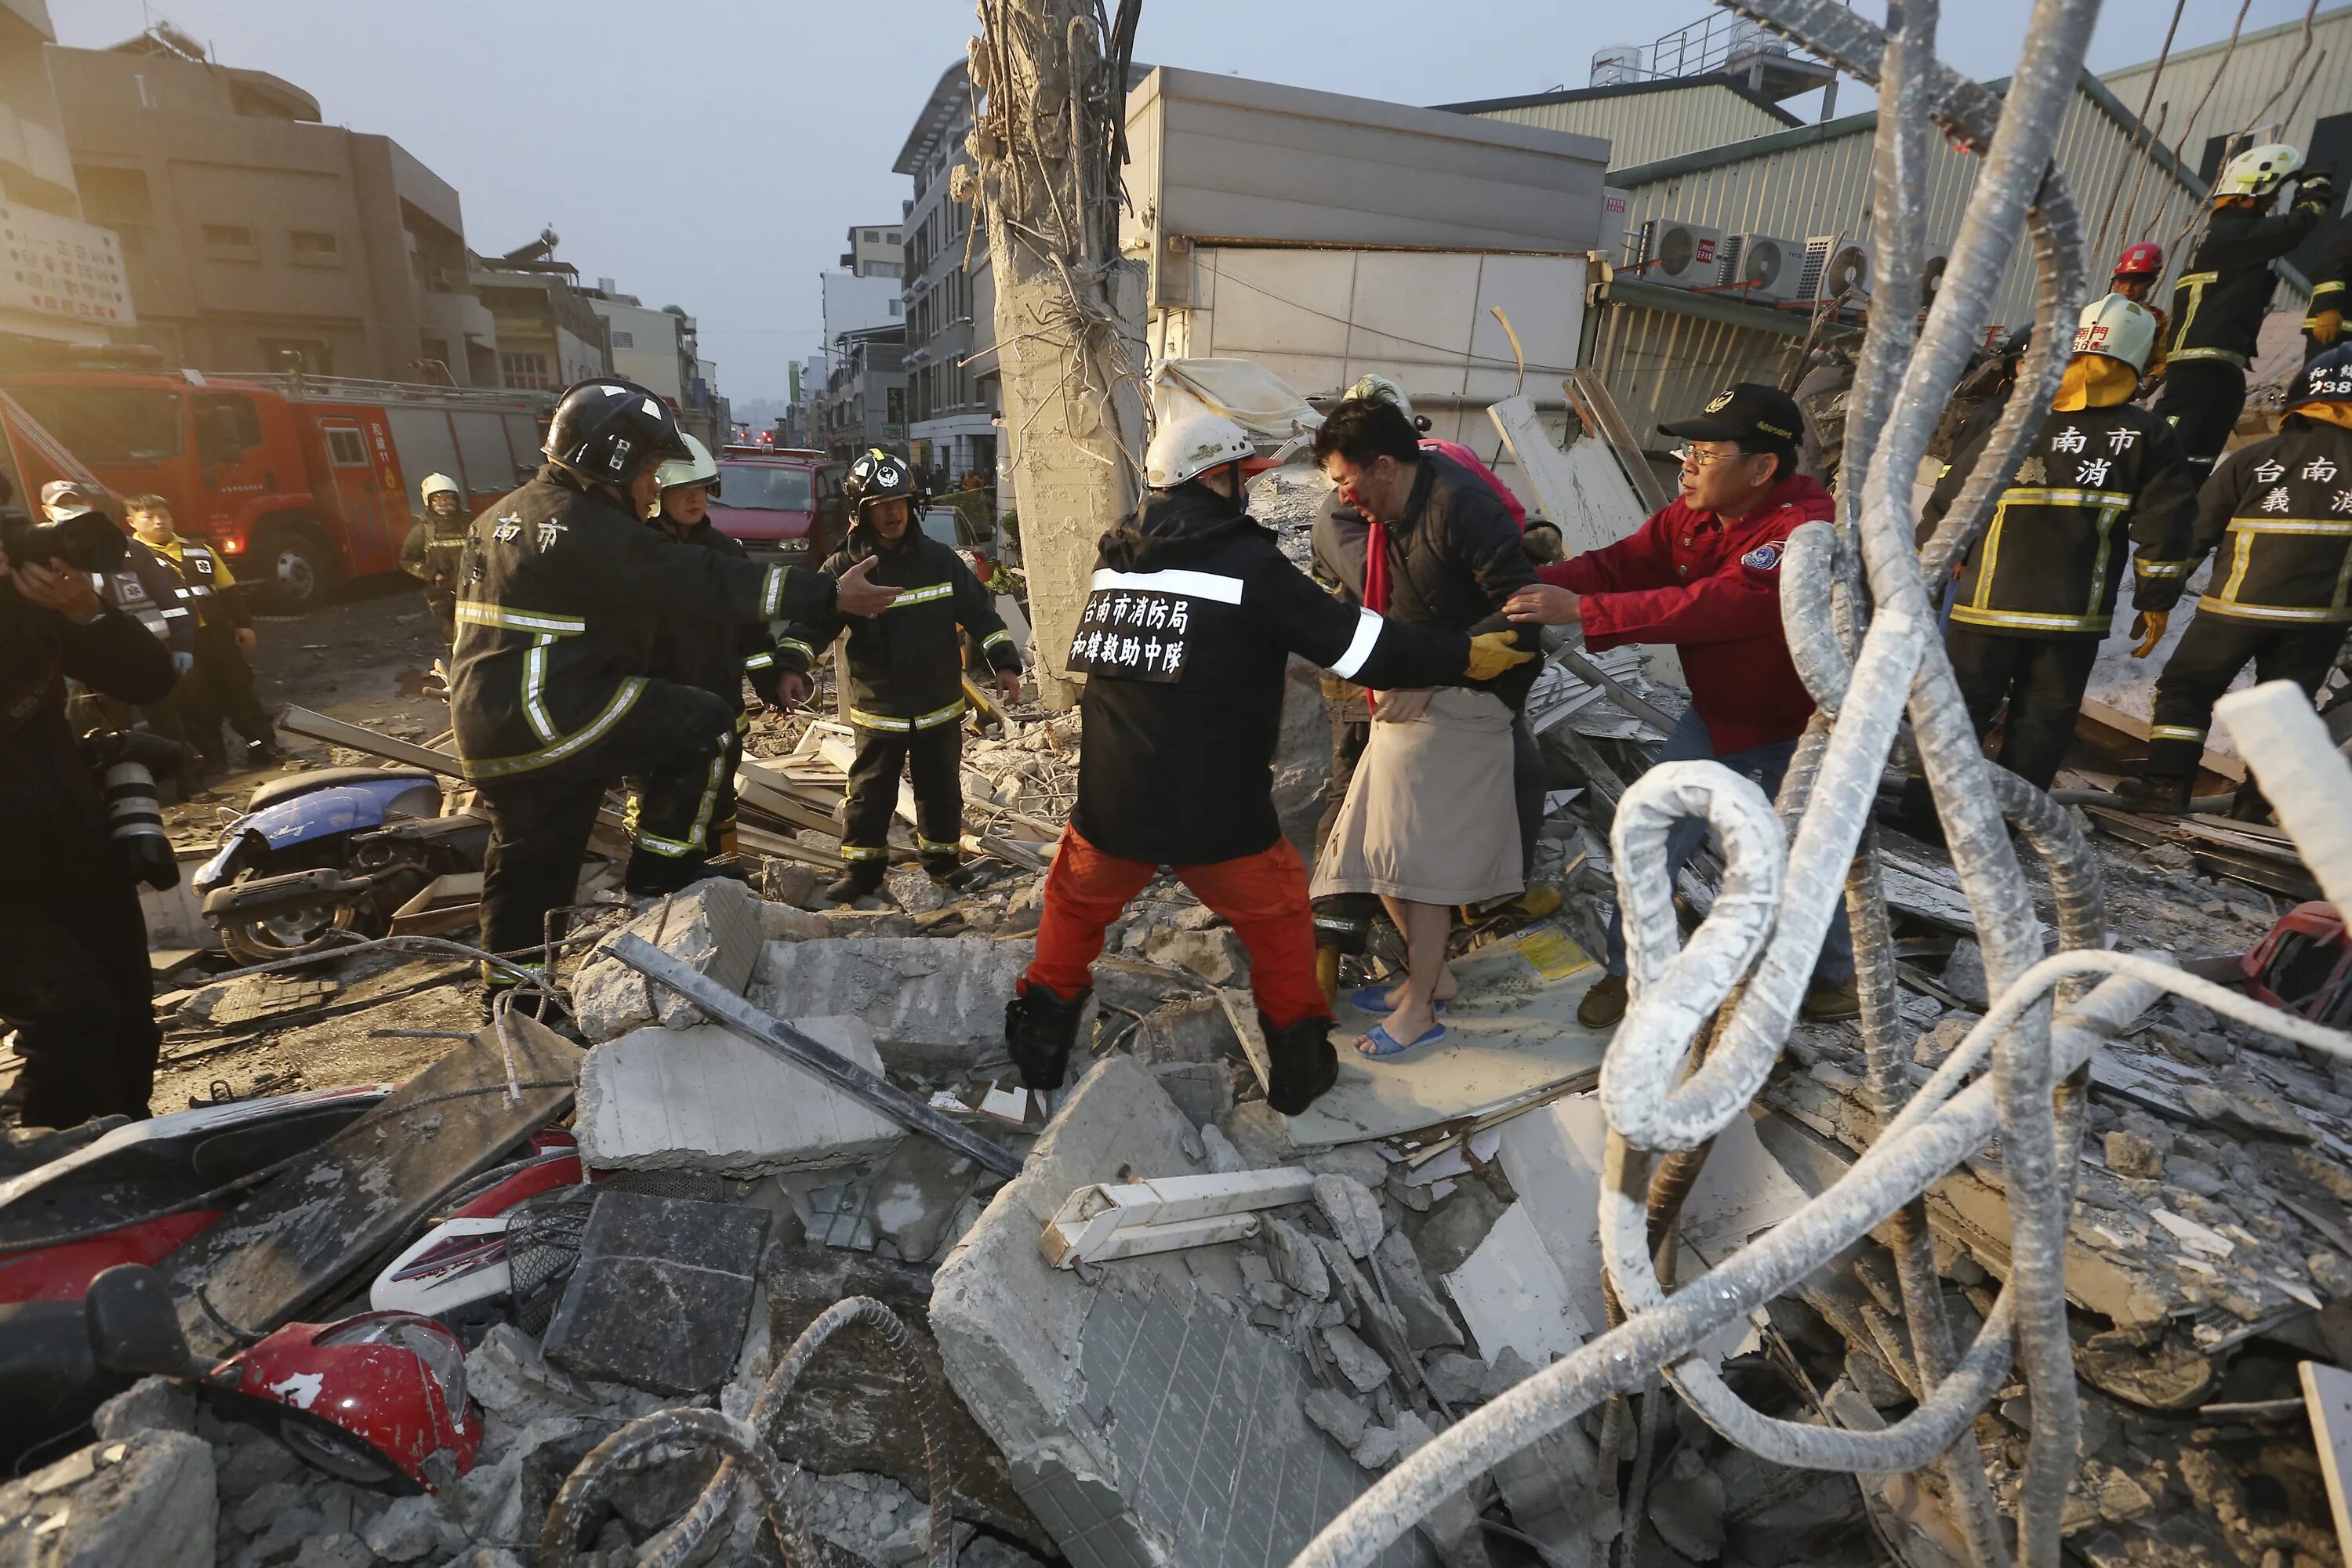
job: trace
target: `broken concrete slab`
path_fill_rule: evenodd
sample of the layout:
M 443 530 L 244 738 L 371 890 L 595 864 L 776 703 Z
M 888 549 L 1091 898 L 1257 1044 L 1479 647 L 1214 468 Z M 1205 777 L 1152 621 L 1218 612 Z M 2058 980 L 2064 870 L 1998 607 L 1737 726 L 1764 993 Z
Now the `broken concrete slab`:
M 736 994 L 743 994 L 765 946 L 760 900 L 740 882 L 714 877 L 652 906 L 621 929 L 662 949 Z M 572 984 L 575 1020 L 587 1040 L 596 1044 L 653 1024 L 687 1027 L 702 1020 L 689 1002 L 611 958 L 601 942 L 581 967 Z
M 1249 970 L 1248 957 L 1236 933 L 1228 928 L 1199 930 L 1163 926 L 1153 931 L 1144 946 L 1144 956 L 1152 963 L 1181 969 L 1219 986 L 1246 985 Z
M 1595 1324 L 1575 1305 L 1561 1270 L 1544 1246 L 1524 1200 L 1507 1206 L 1478 1247 L 1462 1266 L 1444 1278 L 1481 1354 L 1490 1360 L 1507 1347 L 1538 1366 L 1575 1349 L 1595 1331 Z
M 1145 1015 L 1128 1043 L 1128 1049 L 1149 1064 L 1213 1064 L 1241 1054 L 1241 1046 L 1219 1000 L 1209 995 L 1184 995 L 1171 999 Z
M 997 1179 L 962 1154 L 926 1139 L 905 1139 L 872 1173 L 867 1189 L 868 1209 L 877 1236 L 890 1244 L 902 1260 L 920 1264 L 940 1251 L 962 1204 L 980 1185 L 993 1185 Z
M 743 1177 L 852 1163 L 888 1151 L 903 1139 L 904 1129 L 832 1085 L 795 1068 L 718 1024 L 685 1027 L 646 1026 L 593 1047 L 583 1063 L 576 1121 L 583 1159 L 593 1169 L 695 1169 Z M 882 1061 L 862 1018 L 810 1017 L 794 1020 L 796 1026 L 867 1071 L 881 1074 Z
M 1382 1239 L 1386 1222 L 1375 1194 L 1362 1183 L 1339 1174 L 1315 1175 L 1311 1188 L 1314 1201 L 1350 1258 L 1360 1260 L 1367 1258 Z
M 777 1017 L 856 1016 L 864 1020 L 887 1067 L 925 1075 L 968 1072 L 985 1058 L 1003 1058 L 1004 1007 L 1034 952 L 1029 942 L 875 937 L 826 939 L 768 944 L 748 994 L 755 1005 Z
M 212 1448 L 194 1434 L 151 1429 L 79 1450 L 29 1475 L 0 1486 L 0 1556 L 30 1568 L 114 1568 L 136 1563 L 142 1568 L 214 1568 L 218 1516 Z
M 1305 1415 L 1321 1430 L 1351 1452 L 1362 1441 L 1370 1424 L 1372 1412 L 1364 1402 L 1330 1388 L 1317 1388 L 1309 1392 L 1302 1405 Z
M 1413 1251 L 1411 1240 L 1401 1231 L 1391 1231 L 1376 1247 L 1369 1262 L 1383 1291 L 1402 1321 L 1407 1342 L 1414 1352 L 1461 1346 L 1463 1341 L 1460 1327 L 1429 1283 Z
M 758 1208 L 610 1191 L 599 1194 L 582 1238 L 579 1260 L 549 1326 L 544 1342 L 548 1360 L 583 1376 L 617 1381 L 667 1394 L 686 1394 L 714 1388 L 731 1372 L 751 1314 L 756 1270 L 768 1215 Z
M 184 1381 L 151 1376 L 140 1379 L 131 1387 L 102 1403 L 91 1417 L 91 1427 L 101 1443 L 123 1440 L 143 1430 L 194 1431 L 196 1409 L 194 1392 Z
M 1074 1568 L 1220 1568 L 1286 1562 L 1363 1487 L 1365 1478 L 1302 1412 L 1309 1385 L 1296 1352 L 1209 1297 L 1193 1280 L 1203 1255 L 1231 1251 L 1231 1245 L 1106 1263 L 1094 1280 L 1048 1267 L 1036 1238 L 1074 1187 L 1117 1179 L 1123 1169 L 1181 1173 L 1202 1168 L 1184 1150 L 1193 1130 L 1141 1064 L 1113 1055 L 1088 1071 L 1014 1178 L 937 1271 L 930 1312 L 950 1382 L 1010 1463 L 1015 1486 Z M 1408 1538 L 1380 1559 L 1389 1564 L 1426 1562 L 1425 1547 Z

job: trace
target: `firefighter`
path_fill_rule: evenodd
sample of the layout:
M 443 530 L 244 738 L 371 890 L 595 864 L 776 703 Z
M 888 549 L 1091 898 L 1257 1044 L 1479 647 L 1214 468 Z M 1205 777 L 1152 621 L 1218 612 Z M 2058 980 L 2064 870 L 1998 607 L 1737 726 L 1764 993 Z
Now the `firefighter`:
M 2128 246 L 2117 260 L 2111 279 L 2111 291 L 2146 308 L 2155 320 L 2156 336 L 2142 378 L 2142 392 L 2151 389 L 2152 379 L 2160 375 L 2165 363 L 2163 347 L 2169 325 L 2168 311 L 2153 302 L 2151 298 L 2166 267 L 2166 258 L 2161 246 L 2143 240 Z
M 274 764 L 285 760 L 271 721 L 257 697 L 253 672 L 246 656 L 257 645 L 257 637 L 229 567 L 208 544 L 177 536 L 169 503 L 159 495 L 142 493 L 125 501 L 125 515 L 136 542 L 172 574 L 194 623 L 194 673 L 182 682 L 175 699 L 199 777 L 223 771 L 226 760 L 219 731 L 224 721 L 247 742 L 248 759 Z
M 2000 765 L 2047 790 L 2072 742 L 2076 716 L 2101 643 L 2108 632 L 2126 562 L 2118 532 L 2131 541 L 2137 635 L 2158 635 L 2184 581 L 2197 485 L 2177 437 L 2166 421 L 2132 402 L 2158 335 L 2153 312 L 2119 294 L 2110 294 L 2082 310 L 2069 363 L 2043 426 L 1960 568 L 1946 642 L 1977 732 L 1984 735 L 2006 703 Z M 1921 515 L 1920 542 L 1933 534 L 1977 462 L 1989 431 L 1956 456 Z
M 734 773 L 751 721 L 742 696 L 746 679 L 761 704 L 773 707 L 805 700 L 809 685 L 806 676 L 782 671 L 776 663 L 775 639 L 766 622 L 742 626 L 705 616 L 664 621 L 655 659 L 660 675 L 718 695 L 733 714 L 733 728 L 707 851 L 702 858 L 732 857 L 736 850 L 736 802 Z M 745 548 L 709 521 L 709 503 L 720 490 L 720 475 L 708 447 L 688 433 L 682 437 L 691 456 L 662 463 L 657 474 L 660 496 L 657 521 L 665 532 L 678 542 L 724 556 L 745 560 Z
M 2246 374 L 2278 279 L 2272 262 L 2295 248 L 2332 206 L 2332 177 L 2326 170 L 2302 168 L 2301 153 L 2290 145 L 2269 144 L 2250 149 L 2230 161 L 2217 180 L 2206 231 L 2175 285 L 2171 336 L 2165 351 L 2163 387 L 2155 410 L 2173 424 L 2201 481 L 2224 449 L 2245 405 Z M 2269 214 L 2274 195 L 2291 176 L 2297 180 L 2294 199 L 2284 214 Z
M 2210 722 L 2211 706 L 2250 660 L 2260 680 L 2294 679 L 2315 695 L 2335 662 L 2352 616 L 2352 344 L 2340 344 L 2304 366 L 2288 391 L 2281 433 L 2229 455 L 2202 489 L 2183 576 L 2207 553 L 2226 545 L 2192 620 L 2156 683 L 2147 760 L 2141 779 L 2126 780 L 2120 793 L 2132 810 L 2185 811 Z M 2232 814 L 2253 820 L 2265 807 L 2251 781 L 2241 792 Z
M 660 462 L 690 456 L 668 408 L 654 394 L 628 381 L 597 379 L 572 385 L 558 403 L 544 442 L 545 466 L 478 519 L 460 569 L 451 706 L 460 763 L 492 819 L 482 904 L 484 946 L 502 953 L 541 946 L 549 912 L 572 902 L 583 853 L 606 788 L 625 777 L 637 781 L 639 813 L 624 888 L 635 895 L 672 892 L 690 880 L 708 839 L 733 725 L 729 704 L 709 692 L 654 677 L 656 641 L 664 620 L 703 617 L 742 628 L 787 615 L 876 612 L 898 596 L 856 571 L 835 580 L 782 565 L 765 567 L 679 543 L 651 522 Z
M 2341 338 L 2347 284 L 2352 284 L 2352 222 L 2338 228 L 2316 271 L 2303 327 L 2305 339 L 2305 358 L 2307 363 L 2335 346 Z
M 1253 452 L 1245 429 L 1202 409 L 1161 424 L 1145 455 L 1150 495 L 1102 542 L 1068 666 L 1087 674 L 1078 797 L 1047 878 L 1034 959 L 1007 1008 L 1007 1045 L 1027 1087 L 1048 1090 L 1062 1085 L 1106 928 L 1163 865 L 1232 926 L 1251 955 L 1251 978 L 1269 1059 L 1268 1104 L 1285 1115 L 1299 1113 L 1337 1078 L 1328 1005 L 1317 980 L 1307 868 L 1279 827 L 1269 788 L 1290 652 L 1296 652 L 1349 679 L 1381 689 L 1487 680 L 1532 658 L 1507 630 L 1473 638 L 1463 629 L 1391 622 L 1328 595 L 1285 559 L 1271 534 L 1244 510 L 1238 465 Z
M 953 547 L 923 534 L 914 517 L 922 500 L 906 460 L 876 447 L 856 459 L 844 482 L 844 501 L 852 523 L 845 546 L 822 567 L 831 576 L 861 567 L 903 593 L 887 615 L 857 617 L 855 611 L 801 619 L 777 645 L 783 668 L 804 676 L 814 653 L 847 627 L 846 671 L 857 750 L 849 775 L 842 850 L 847 872 L 825 890 L 835 902 L 848 903 L 879 889 L 888 861 L 887 834 L 903 771 L 910 776 L 917 809 L 917 848 L 926 872 L 945 886 L 958 882 L 961 821 L 961 734 L 964 706 L 961 633 L 977 637 L 992 667 L 998 700 L 1009 704 L 1020 695 L 1020 658 L 989 595 Z
M 429 474 L 419 485 L 424 517 L 410 529 L 400 552 L 401 569 L 424 583 L 425 604 L 444 628 L 445 641 L 454 643 L 457 582 L 469 526 L 459 485 L 446 474 Z

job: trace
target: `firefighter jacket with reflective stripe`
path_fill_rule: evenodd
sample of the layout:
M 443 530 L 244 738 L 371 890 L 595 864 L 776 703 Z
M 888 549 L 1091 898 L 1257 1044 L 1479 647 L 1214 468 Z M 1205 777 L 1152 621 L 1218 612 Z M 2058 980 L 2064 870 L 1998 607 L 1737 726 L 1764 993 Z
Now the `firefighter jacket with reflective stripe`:
M 2255 353 L 2261 323 L 2270 306 L 2279 279 L 2271 262 L 2294 249 L 2325 216 L 2332 187 L 2324 180 L 2305 179 L 2285 214 L 2264 216 L 2252 206 L 2218 208 L 2208 217 L 2208 229 L 2176 285 L 2172 309 L 2173 331 L 2166 349 L 2166 363 L 2219 359 L 2245 369 Z
M 2287 626 L 2352 622 L 2352 431 L 2290 415 L 2281 434 L 2229 455 L 2220 462 L 2200 495 L 2191 554 L 2192 563 L 2210 550 L 2216 552 L 2208 586 L 2198 602 L 2200 611 Z
M 1255 855 L 1273 847 L 1281 831 L 1272 799 L 1272 761 L 1280 731 L 1288 658 L 1293 653 L 1368 688 L 1399 689 L 1462 684 L 1471 634 L 1461 627 L 1387 620 L 1324 592 L 1286 559 L 1267 530 L 1197 481 L 1150 493 L 1144 506 L 1103 539 L 1069 665 L 1084 672 L 1082 760 L 1073 826 L 1103 853 L 1153 865 L 1192 866 Z
M 2347 307 L 2347 285 L 2352 285 L 2352 221 L 2341 225 L 2328 251 L 2325 254 L 2315 272 L 2305 325 L 2306 331 L 2315 331 L 2320 326 L 2319 317 L 2325 312 L 2345 313 Z
M 893 605 L 878 616 L 803 617 L 778 640 L 778 660 L 788 669 L 805 671 L 814 656 L 846 626 L 852 721 L 874 730 L 912 731 L 955 723 L 964 711 L 961 629 L 978 638 L 992 668 L 1018 671 L 1020 657 L 988 593 L 952 546 L 926 536 L 912 519 L 896 546 L 887 546 L 862 523 L 853 530 L 844 549 L 826 561 L 822 571 L 834 579 L 870 556 L 877 562 L 871 581 L 904 590 Z
M 461 571 L 451 700 L 458 752 L 468 778 L 491 780 L 528 773 L 577 759 L 622 720 L 655 676 L 659 631 L 666 621 L 702 618 L 741 629 L 764 620 L 830 612 L 833 581 L 802 569 L 760 565 L 679 542 L 551 466 L 475 519 Z
M 1998 636 L 2102 637 L 2108 634 L 2127 554 L 2134 569 L 2133 604 L 2142 611 L 2166 611 L 2177 603 L 2190 567 L 2189 542 L 2197 497 L 2195 475 L 2169 423 L 2142 406 L 2125 404 L 2050 414 L 1965 561 L 1951 611 L 1952 622 Z M 1922 513 L 1919 538 L 1931 536 L 1976 466 L 1991 432 L 1987 428 L 1956 454 Z
M 122 560 L 109 573 L 94 575 L 102 601 L 133 617 L 174 653 L 193 653 L 198 615 L 182 593 L 178 575 L 156 555 L 129 540 Z
M 180 537 L 161 547 L 133 539 L 132 548 L 147 550 L 173 574 L 185 602 L 194 611 L 200 627 L 209 628 L 225 625 L 241 627 L 252 625 L 244 605 L 244 597 L 226 564 L 209 545 Z
M 765 622 L 741 626 L 708 616 L 663 621 L 656 652 L 656 675 L 710 691 L 740 710 L 743 681 L 748 677 L 763 701 L 775 702 L 779 672 L 774 657 L 775 640 Z M 707 520 L 682 533 L 672 531 L 670 535 L 684 544 L 741 561 L 747 555 L 742 545 Z
M 446 519 L 429 512 L 411 528 L 401 547 L 400 564 L 405 573 L 431 584 L 436 577 L 452 585 L 457 582 L 469 532 L 469 521 L 461 510 Z

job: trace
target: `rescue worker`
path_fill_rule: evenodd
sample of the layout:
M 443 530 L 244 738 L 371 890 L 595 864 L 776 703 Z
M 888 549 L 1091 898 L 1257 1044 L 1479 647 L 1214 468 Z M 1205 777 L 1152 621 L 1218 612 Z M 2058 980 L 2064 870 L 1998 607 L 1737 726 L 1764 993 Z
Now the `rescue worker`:
M 2341 338 L 2347 284 L 2352 284 L 2352 221 L 2340 225 L 2320 262 L 2314 279 L 2304 328 L 2306 363 L 2333 348 Z
M 2328 674 L 2352 620 L 2352 343 L 2346 342 L 2305 365 L 2289 389 L 2280 434 L 2234 452 L 2219 465 L 2199 497 L 2194 532 L 2180 575 L 2228 542 L 2191 622 L 2157 680 L 2145 773 L 2118 791 L 2130 810 L 2185 811 L 2210 723 L 2211 706 L 2250 660 L 2259 680 L 2293 679 L 2314 696 Z M 2252 820 L 2264 807 L 2251 780 L 2240 792 L 2233 814 Z
M 2126 563 L 2116 532 L 2130 540 L 2137 636 L 2158 637 L 2185 579 L 2197 485 L 2176 434 L 2161 418 L 2132 403 L 2158 331 L 2152 311 L 2113 293 L 2081 311 L 2071 356 L 2050 415 L 1981 535 L 1960 564 L 1947 638 L 1948 652 L 1978 734 L 1985 735 L 2006 704 L 1999 763 L 2040 789 L 2048 789 L 2074 737 L 2074 723 L 2100 644 L 2108 633 Z M 1957 498 L 1989 437 L 1987 431 L 1954 458 L 1921 514 L 1918 535 L 1924 546 Z
M 902 772 L 909 777 L 915 800 L 917 848 L 924 869 L 944 886 L 959 882 L 962 799 L 960 761 L 963 696 L 962 632 L 976 637 L 992 668 L 998 700 L 1009 705 L 1020 695 L 1020 657 L 990 596 L 953 547 L 927 536 L 914 521 L 920 500 L 906 460 L 875 447 L 853 462 L 843 487 L 851 528 L 844 546 L 821 569 L 832 576 L 860 567 L 903 593 L 885 615 L 853 618 L 856 612 L 801 617 L 779 643 L 777 658 L 784 669 L 804 676 L 814 653 L 847 628 L 846 671 L 856 752 L 849 773 L 842 847 L 847 871 L 825 890 L 834 902 L 850 903 L 880 889 L 887 867 L 889 830 Z
M 1631 642 L 1677 646 L 1692 700 L 1656 762 L 1716 759 L 1775 795 L 1814 706 L 1791 663 L 1780 621 L 1779 569 L 1787 538 L 1801 523 L 1831 517 L 1832 500 L 1822 484 L 1793 468 L 1802 418 L 1792 396 L 1767 384 L 1741 383 L 1719 394 L 1697 417 L 1661 426 L 1661 433 L 1683 438 L 1680 496 L 1625 540 L 1538 571 L 1541 584 L 1519 591 L 1505 608 L 1516 622 L 1581 626 L 1591 653 Z M 1831 922 L 1802 1010 L 1809 1019 L 1851 1016 L 1859 1011 L 1850 931 L 1842 905 Z M 1597 1029 L 1616 1024 L 1627 1006 L 1627 963 L 1621 912 L 1612 911 L 1605 973 L 1579 1005 L 1579 1022 Z M 1666 875 L 1677 872 L 1704 836 L 1703 821 L 1685 817 L 1668 834 Z
M 572 902 L 583 853 L 606 788 L 625 777 L 637 781 L 639 816 L 624 886 L 632 894 L 664 894 L 687 885 L 705 851 L 733 725 L 729 705 L 711 693 L 654 676 L 656 642 L 664 620 L 703 617 L 742 628 L 784 616 L 878 612 L 898 596 L 856 571 L 835 580 L 801 569 L 755 564 L 677 542 L 652 522 L 660 462 L 689 455 L 668 407 L 645 387 L 614 378 L 578 382 L 562 395 L 548 430 L 541 469 L 478 519 L 461 568 L 450 703 L 460 763 L 492 819 L 482 902 L 483 945 L 503 954 L 541 946 L 549 912 Z
M 68 1127 L 103 1114 L 145 1118 L 161 1036 L 153 1013 L 146 928 L 131 872 L 112 837 L 100 785 L 80 755 L 65 711 L 69 679 L 122 704 L 163 705 L 174 680 L 171 650 L 123 609 L 102 601 L 89 574 L 58 562 L 12 561 L 0 553 L 0 860 L 8 869 L 0 896 L 0 1017 L 15 1026 L 22 1067 L 20 1119 L 26 1127 Z
M 2252 148 L 2231 159 L 2214 184 L 2213 207 L 2204 233 L 2175 285 L 2171 336 L 2166 346 L 2163 387 L 2155 410 L 2173 424 L 2201 482 L 2225 448 L 2245 405 L 2246 376 L 2278 279 L 2272 262 L 2294 249 L 2333 206 L 2332 175 L 2324 169 L 2303 169 L 2300 152 L 2291 146 L 2274 143 Z M 2286 213 L 2269 214 L 2274 195 L 2291 176 L 2298 182 Z
M 401 547 L 401 569 L 425 584 L 424 596 L 428 608 L 444 627 L 445 641 L 454 642 L 457 584 L 470 522 L 465 512 L 463 493 L 456 481 L 445 473 L 428 474 L 419 486 L 425 516 L 411 528 Z
M 702 860 L 735 855 L 737 825 L 734 775 L 751 720 L 742 696 L 746 679 L 761 703 L 777 707 L 787 700 L 782 684 L 788 678 L 795 686 L 792 700 L 804 700 L 809 687 L 805 676 L 787 676 L 776 665 L 775 640 L 765 622 L 742 627 L 708 616 L 664 621 L 656 646 L 656 668 L 662 677 L 713 693 L 730 707 L 733 726 L 707 849 L 687 858 Z M 677 542 L 735 559 L 747 559 L 744 547 L 709 521 L 709 500 L 719 492 L 720 479 L 716 462 L 699 438 L 687 433 L 682 437 L 690 457 L 662 463 L 657 474 L 660 495 L 657 521 L 662 530 Z
M 195 663 L 195 614 L 180 592 L 176 576 L 146 552 L 126 549 L 117 564 L 95 584 L 102 601 L 133 618 L 168 649 L 175 679 L 185 679 Z M 128 728 L 143 716 L 151 731 L 185 745 L 189 742 L 177 696 L 142 710 L 92 689 L 69 700 L 68 721 L 77 733 L 96 727 Z M 39 498 L 45 521 L 54 523 L 100 511 L 92 491 L 75 481 L 63 479 L 45 484 Z
M 1147 500 L 1100 541 L 1092 586 L 1067 662 L 1087 676 L 1078 795 L 1046 880 L 1034 957 L 1006 1012 L 1007 1046 L 1026 1086 L 1045 1090 L 1062 1086 L 1106 928 L 1164 866 L 1232 926 L 1251 956 L 1251 979 L 1269 1058 L 1268 1104 L 1286 1115 L 1300 1112 L 1337 1078 L 1329 1006 L 1316 979 L 1307 868 L 1280 829 L 1270 791 L 1289 653 L 1375 689 L 1402 689 L 1491 679 L 1534 656 L 1513 647 L 1516 634 L 1404 625 L 1338 602 L 1289 563 L 1268 531 L 1244 510 L 1239 464 L 1253 454 L 1248 433 L 1237 423 L 1202 409 L 1162 424 L 1147 448 Z
M 195 625 L 193 672 L 181 682 L 174 700 L 200 776 L 224 771 L 227 760 L 219 731 L 225 721 L 247 743 L 248 758 L 274 764 L 285 759 L 271 720 L 257 700 L 253 672 L 246 657 L 257 644 L 257 636 L 228 565 L 208 544 L 177 536 L 169 503 L 160 495 L 142 494 L 125 501 L 126 519 L 136 542 L 172 574 Z
M 2165 363 L 2164 345 L 2168 327 L 2168 312 L 2150 299 L 2165 270 L 2166 259 L 2161 246 L 2142 240 L 2127 247 L 2118 258 L 2111 278 L 2111 292 L 2147 309 L 2155 320 L 2156 339 L 2142 374 L 2141 391 L 2149 390 L 2152 379 L 2160 375 Z

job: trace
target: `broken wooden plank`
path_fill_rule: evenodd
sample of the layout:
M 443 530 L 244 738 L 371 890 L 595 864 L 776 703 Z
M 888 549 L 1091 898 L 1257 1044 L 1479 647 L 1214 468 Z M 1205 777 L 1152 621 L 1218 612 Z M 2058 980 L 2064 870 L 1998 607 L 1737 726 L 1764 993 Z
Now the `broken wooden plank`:
M 1644 449 L 1623 416 L 1604 379 L 1595 368 L 1581 367 L 1572 370 L 1562 386 L 1586 427 L 1604 440 L 1638 495 L 1646 515 L 1660 511 L 1672 500 L 1650 464 Z

